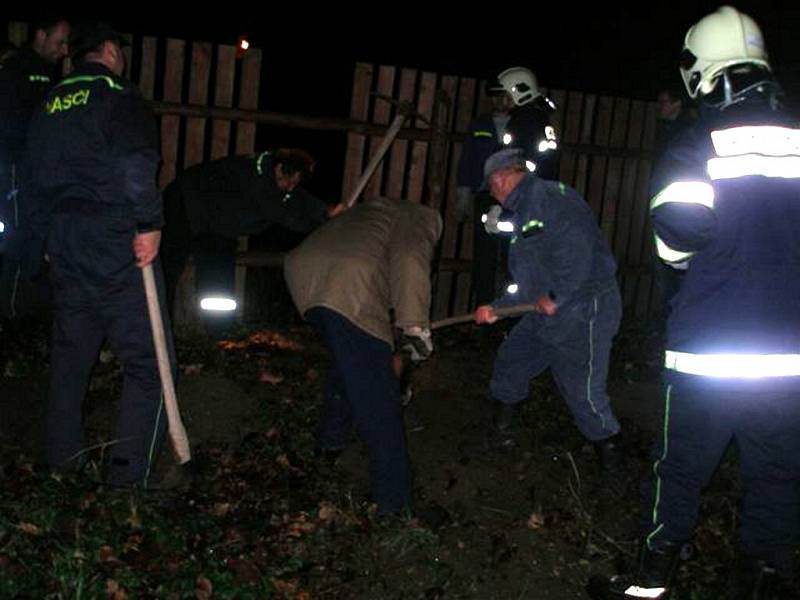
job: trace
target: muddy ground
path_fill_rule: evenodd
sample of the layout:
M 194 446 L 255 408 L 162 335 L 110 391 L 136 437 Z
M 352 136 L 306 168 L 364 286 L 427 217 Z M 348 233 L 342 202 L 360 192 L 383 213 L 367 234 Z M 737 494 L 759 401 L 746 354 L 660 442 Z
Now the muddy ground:
M 324 378 L 327 356 L 310 330 L 295 319 L 244 328 L 232 343 L 219 345 L 197 334 L 179 334 L 179 399 L 194 453 L 194 479 L 189 489 L 120 498 L 90 476 L 57 478 L 41 465 L 46 389 L 46 330 L 6 328 L 2 356 L 0 444 L 2 490 L 0 506 L 0 598 L 78 597 L 145 598 L 406 598 L 586 599 L 585 585 L 591 574 L 609 574 L 632 565 L 635 556 L 639 477 L 648 467 L 648 450 L 658 422 L 660 337 L 641 323 L 628 323 L 616 342 L 610 383 L 615 408 L 623 423 L 629 465 L 627 477 L 611 485 L 599 476 L 593 450 L 579 435 L 548 374 L 531 383 L 530 401 L 523 408 L 524 431 L 519 449 L 505 455 L 464 451 L 482 437 L 491 412 L 486 394 L 494 354 L 504 328 L 488 332 L 471 325 L 452 327 L 437 334 L 435 355 L 413 373 L 414 398 L 404 411 L 418 503 L 443 506 L 450 520 L 434 533 L 410 519 L 387 523 L 376 520 L 367 501 L 366 459 L 356 439 L 332 468 L 313 459 L 313 432 Z M 705 498 L 695 557 L 681 565 L 681 596 L 687 598 L 721 598 L 729 572 L 736 519 L 735 456 L 726 461 Z M 119 366 L 110 354 L 102 354 L 84 410 L 96 464 L 100 465 L 120 384 Z

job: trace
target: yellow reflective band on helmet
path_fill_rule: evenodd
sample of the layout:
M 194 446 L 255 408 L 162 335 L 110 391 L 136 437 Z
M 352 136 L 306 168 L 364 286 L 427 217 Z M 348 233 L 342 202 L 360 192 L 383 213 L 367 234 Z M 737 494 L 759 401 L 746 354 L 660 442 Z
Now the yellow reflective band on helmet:
M 708 208 L 713 208 L 715 195 L 713 187 L 708 183 L 703 181 L 683 181 L 671 183 L 651 200 L 650 209 L 651 211 L 664 204 L 672 202 L 677 203 L 697 204 L 705 206 Z
M 654 235 L 657 254 L 660 259 L 666 263 L 675 264 L 682 263 L 688 260 L 693 256 L 694 252 L 684 252 L 675 250 L 668 246 L 658 235 Z
M 474 137 L 486 137 L 493 138 L 495 137 L 495 133 L 487 131 L 481 130 L 477 131 L 474 131 L 473 134 Z
M 732 157 L 719 157 L 710 159 L 707 163 L 707 171 L 711 180 L 729 179 L 750 176 L 761 176 L 773 178 L 800 178 L 800 156 L 786 156 L 778 157 L 750 154 Z
M 645 588 L 633 585 L 627 588 L 624 593 L 626 597 L 660 599 L 665 593 L 667 588 L 661 587 L 649 588 Z
M 271 152 L 269 151 L 264 151 L 257 156 L 256 161 L 256 168 L 258 175 L 263 175 L 263 168 L 262 164 L 264 159 L 270 156 Z
M 667 350 L 665 356 L 665 368 L 688 374 L 722 378 L 753 378 L 800 376 L 800 354 L 695 354 Z

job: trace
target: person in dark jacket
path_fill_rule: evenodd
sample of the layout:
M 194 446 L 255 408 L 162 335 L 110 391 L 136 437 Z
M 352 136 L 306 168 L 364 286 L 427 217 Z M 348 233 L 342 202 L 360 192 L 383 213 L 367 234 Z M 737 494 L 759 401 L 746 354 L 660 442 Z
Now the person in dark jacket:
M 12 53 L 0 63 L 0 314 L 7 317 L 33 314 L 46 305 L 49 289 L 37 249 L 31 239 L 28 215 L 28 204 L 24 199 L 24 190 L 20 189 L 20 162 L 24 149 L 29 122 L 34 111 L 42 102 L 47 93 L 59 79 L 60 61 L 67 55 L 70 24 L 62 18 L 33 24 L 28 44 Z
M 236 302 L 233 296 L 234 262 L 238 236 L 259 234 L 276 225 L 297 233 L 308 233 L 342 209 L 341 205 L 330 207 L 304 189 L 301 184 L 313 174 L 314 160 L 307 152 L 297 149 L 281 148 L 249 156 L 234 156 L 194 166 L 182 172 L 164 191 L 166 218 L 163 251 L 167 284 L 168 304 L 172 310 L 178 281 L 190 255 L 195 258 L 197 289 L 202 307 L 208 307 L 212 310 L 235 310 Z
M 23 177 L 32 207 L 32 228 L 36 235 L 45 240 L 54 298 L 47 428 L 47 460 L 54 468 L 79 468 L 86 458 L 87 444 L 82 425 L 81 406 L 98 353 L 105 339 L 122 365 L 124 379 L 113 441 L 108 448 L 107 484 L 122 487 L 146 485 L 152 463 L 166 429 L 160 382 L 141 268 L 155 263 L 156 278 L 163 297 L 163 281 L 157 260 L 163 211 L 155 177 L 159 162 L 156 126 L 153 114 L 137 89 L 121 76 L 125 69 L 124 38 L 105 23 L 86 23 L 76 27 L 71 43 L 75 70 L 50 91 L 43 106 L 35 112 L 29 132 Z
M 499 348 L 490 385 L 495 411 L 495 424 L 501 446 L 514 442 L 513 430 L 517 427 L 519 405 L 527 398 L 530 380 L 550 368 L 582 434 L 594 444 L 606 473 L 618 474 L 622 466 L 621 450 L 617 436 L 620 426 L 612 410 L 606 390 L 606 381 L 611 345 L 621 319 L 621 300 L 615 276 L 616 266 L 613 256 L 590 208 L 577 192 L 563 184 L 542 179 L 527 169 L 522 149 L 503 149 L 489 158 L 485 170 L 491 193 L 511 215 L 513 231 L 509 254 L 509 269 L 514 281 L 504 296 L 475 310 L 477 324 L 491 323 L 497 320 L 494 309 L 519 304 L 534 304 L 537 310 L 522 317 Z
M 800 219 L 800 130 L 780 106 L 779 88 L 772 74 L 761 30 L 752 18 L 726 5 L 698 21 L 686 34 L 680 70 L 689 95 L 699 101 L 699 122 L 671 143 L 656 179 L 658 191 L 650 205 L 659 258 L 671 264 L 688 263 L 685 279 L 676 297 L 667 324 L 663 427 L 653 446 L 653 466 L 645 485 L 641 523 L 642 546 L 638 570 L 633 578 L 618 577 L 611 587 L 615 598 L 668 598 L 681 549 L 691 539 L 699 514 L 701 495 L 731 443 L 736 443 L 743 496 L 739 510 L 738 559 L 728 597 L 759 600 L 800 597 L 795 575 L 794 553 L 800 539 L 800 400 L 800 247 L 796 230 Z
M 502 148 L 502 139 L 513 103 L 510 95 L 496 82 L 486 89 L 492 104 L 492 112 L 480 116 L 470 124 L 457 169 L 456 216 L 460 222 L 471 221 L 473 226 L 473 240 L 471 282 L 471 295 L 473 305 L 485 303 L 495 297 L 497 289 L 497 274 L 503 246 L 507 246 L 507 239 L 486 232 L 481 218 L 495 203 L 483 185 L 483 170 L 485 162 L 493 153 Z

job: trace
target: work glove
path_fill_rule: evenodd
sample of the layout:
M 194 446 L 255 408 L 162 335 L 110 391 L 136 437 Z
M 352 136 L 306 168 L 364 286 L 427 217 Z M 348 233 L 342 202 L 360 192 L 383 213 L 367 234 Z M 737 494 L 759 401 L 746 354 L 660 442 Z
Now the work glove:
M 403 352 L 407 353 L 412 362 L 420 362 L 429 358 L 433 351 L 433 346 L 431 333 L 430 329 L 417 326 L 404 328 L 400 341 L 400 348 Z
M 489 234 L 496 234 L 500 233 L 500 229 L 498 227 L 498 223 L 501 219 L 501 215 L 503 210 L 501 205 L 493 204 L 483 216 L 482 220 L 484 224 L 485 231 Z
M 461 223 L 469 221 L 472 215 L 473 195 L 470 188 L 465 186 L 459 186 L 456 190 L 456 208 L 455 212 L 457 221 Z

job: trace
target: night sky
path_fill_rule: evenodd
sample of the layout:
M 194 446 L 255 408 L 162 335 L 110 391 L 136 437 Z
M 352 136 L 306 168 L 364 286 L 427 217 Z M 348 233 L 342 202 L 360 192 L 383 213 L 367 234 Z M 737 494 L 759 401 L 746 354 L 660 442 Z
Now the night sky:
M 122 18 L 113 14 L 87 15 L 109 20 L 125 32 L 232 44 L 245 32 L 253 44 L 264 49 L 261 109 L 317 116 L 348 117 L 354 63 L 359 61 L 436 71 L 447 74 L 489 78 L 508 66 L 525 66 L 533 70 L 544 87 L 621 95 L 641 99 L 653 99 L 657 90 L 668 85 L 682 87 L 676 64 L 686 30 L 698 19 L 719 7 L 719 2 L 600 3 L 582 9 L 577 2 L 496 2 L 447 15 L 429 16 L 432 8 L 438 11 L 457 11 L 458 4 L 384 3 L 355 7 L 334 3 L 320 8 L 310 3 L 265 3 L 255 11 L 252 3 L 230 2 L 225 9 L 191 11 L 191 18 L 162 14 L 148 3 L 122 4 L 129 16 Z M 755 18 L 764 32 L 773 67 L 795 108 L 800 101 L 800 2 L 749 1 L 732 4 Z M 262 132 L 260 128 L 258 145 L 299 145 L 323 155 L 333 143 L 332 135 L 296 130 Z M 318 183 L 327 194 L 334 194 L 339 184 L 341 150 L 336 150 L 334 159 L 319 163 Z M 30 20 L 32 15 L 18 12 L 14 19 Z M 86 14 L 70 14 L 77 19 Z

